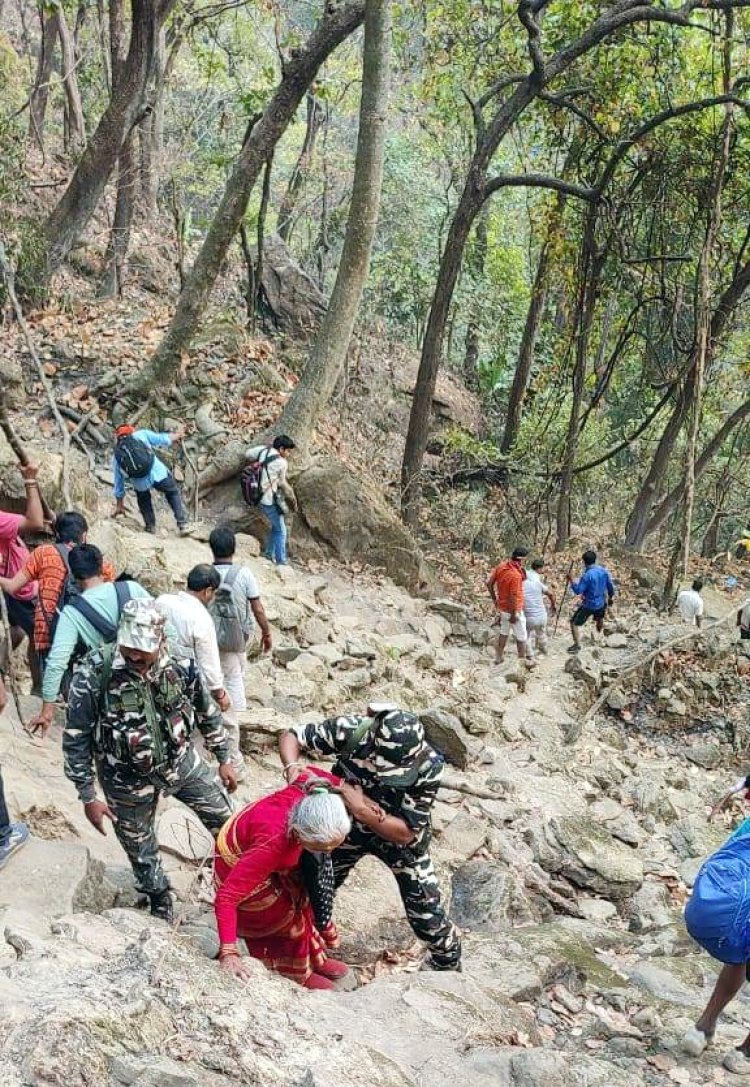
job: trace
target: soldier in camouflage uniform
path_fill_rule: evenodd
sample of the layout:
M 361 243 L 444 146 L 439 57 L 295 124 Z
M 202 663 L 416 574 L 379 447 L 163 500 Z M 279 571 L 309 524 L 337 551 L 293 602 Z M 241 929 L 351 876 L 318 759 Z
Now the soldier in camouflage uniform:
M 460 970 L 461 946 L 458 930 L 446 915 L 429 850 L 431 835 L 431 811 L 444 769 L 444 758 L 426 742 L 422 724 L 416 717 L 393 706 L 369 706 L 367 716 L 343 716 L 296 727 L 281 735 L 280 752 L 286 778 L 291 782 L 299 771 L 301 750 L 338 759 L 332 771 L 345 780 L 341 791 L 353 821 L 352 831 L 342 846 L 332 853 L 333 883 L 340 887 L 356 863 L 367 853 L 377 857 L 389 867 L 396 878 L 408 920 L 415 934 L 429 946 L 430 954 L 426 964 L 437 970 Z M 332 908 L 332 894 L 326 905 L 325 887 L 327 880 L 324 857 L 319 859 L 318 882 L 323 889 L 316 891 L 308 869 L 306 877 L 318 925 L 325 939 Z
M 169 882 L 161 864 L 154 822 L 159 795 L 174 795 L 193 810 L 214 836 L 233 812 L 227 792 L 236 789 L 236 778 L 229 759 L 229 747 L 221 715 L 193 661 L 169 656 L 165 634 L 165 621 L 152 601 L 134 600 L 124 604 L 116 644 L 89 652 L 76 672 L 71 686 L 63 745 L 65 774 L 75 785 L 89 821 L 104 835 L 104 818 L 109 818 L 132 866 L 139 889 L 149 897 L 152 914 L 170 921 L 173 913 Z M 191 733 L 196 723 L 207 747 L 217 756 L 220 781 L 199 756 L 191 741 Z M 96 798 L 94 765 L 105 797 L 103 801 Z

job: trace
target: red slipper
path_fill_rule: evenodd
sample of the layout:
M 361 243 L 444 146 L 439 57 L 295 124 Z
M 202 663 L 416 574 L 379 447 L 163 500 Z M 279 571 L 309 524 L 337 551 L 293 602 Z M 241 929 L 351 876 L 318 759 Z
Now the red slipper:
M 347 976 L 349 969 L 345 963 L 328 957 L 323 964 L 316 967 L 316 972 L 326 978 L 333 979 L 339 979 Z
M 334 987 L 333 982 L 317 973 L 312 973 L 303 984 L 305 988 L 316 990 L 332 990 Z

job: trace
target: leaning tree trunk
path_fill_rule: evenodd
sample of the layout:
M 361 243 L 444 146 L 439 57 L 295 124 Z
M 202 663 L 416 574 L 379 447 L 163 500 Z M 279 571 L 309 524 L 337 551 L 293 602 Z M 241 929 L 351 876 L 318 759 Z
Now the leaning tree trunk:
M 138 204 L 145 220 L 152 219 L 157 213 L 157 203 L 161 174 L 164 139 L 165 93 L 167 82 L 167 68 L 165 34 L 163 28 L 158 35 L 157 52 L 155 60 L 153 108 L 138 128 L 140 160 L 139 165 L 140 180 Z M 184 40 L 180 37 L 179 44 Z
M 136 193 L 135 134 L 131 132 L 123 144 L 118 161 L 118 171 L 116 207 L 105 256 L 105 268 L 102 281 L 102 293 L 115 297 L 122 296 L 124 269 L 129 245 Z M 111 66 L 113 93 L 117 93 L 123 77 L 126 57 L 124 41 L 125 37 L 125 24 L 122 0 L 110 0 L 110 34 Z
M 280 83 L 260 118 L 249 134 L 240 152 L 220 203 L 192 268 L 186 277 L 172 321 L 153 358 L 138 376 L 132 390 L 137 396 L 148 395 L 153 388 L 164 388 L 172 383 L 200 322 L 222 264 L 244 217 L 252 190 L 262 169 L 291 120 L 320 66 L 337 46 L 359 26 L 364 17 L 365 0 L 352 0 L 343 6 L 331 5 L 305 45 L 285 62 Z
M 27 298 L 47 294 L 52 276 L 62 264 L 94 213 L 118 159 L 123 145 L 143 108 L 155 54 L 158 31 L 176 0 L 132 0 L 131 37 L 122 78 L 84 151 L 65 192 L 45 223 L 44 230 L 45 245 L 41 266 L 21 268 L 22 287 Z
M 371 253 L 380 210 L 390 71 L 391 35 L 391 0 L 366 0 L 362 87 L 358 138 L 352 195 L 342 254 L 332 295 L 301 378 L 285 407 L 278 429 L 294 436 L 296 442 L 306 445 L 319 418 L 329 402 L 344 364 L 365 283 L 369 272 Z
M 290 177 L 286 192 L 279 208 L 276 230 L 284 242 L 288 244 L 294 223 L 293 216 L 298 200 L 309 174 L 318 134 L 327 117 L 326 107 L 310 91 L 306 97 L 307 114 L 305 135 L 299 157 Z
M 470 389 L 477 390 L 479 385 L 478 371 L 481 343 L 480 334 L 481 300 L 475 290 L 470 309 L 465 339 L 465 350 L 463 370 L 465 382 Z M 476 222 L 471 271 L 475 280 L 480 284 L 484 282 L 488 242 L 488 229 L 489 207 L 487 203 L 480 213 Z
M 37 144 L 40 150 L 44 151 L 43 133 L 51 79 L 53 70 L 55 49 L 58 36 L 57 12 L 45 13 L 44 9 L 40 7 L 40 16 L 43 20 L 40 50 L 36 77 L 30 100 L 29 125 L 29 135 Z
M 62 78 L 66 99 L 66 147 L 72 150 L 77 150 L 85 144 L 85 122 L 78 81 L 74 41 L 66 19 L 62 3 L 56 5 L 57 25 L 61 49 L 62 63 Z

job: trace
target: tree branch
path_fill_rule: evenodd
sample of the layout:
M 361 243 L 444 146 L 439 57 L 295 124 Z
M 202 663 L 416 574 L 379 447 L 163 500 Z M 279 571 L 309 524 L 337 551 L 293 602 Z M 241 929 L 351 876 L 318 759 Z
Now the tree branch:
M 597 189 L 576 184 L 556 177 L 538 174 L 527 174 L 525 175 L 500 175 L 488 180 L 484 188 L 483 201 L 501 189 L 509 187 L 531 187 L 551 189 L 567 195 L 576 197 L 588 202 L 593 202 L 599 199 L 599 193 Z

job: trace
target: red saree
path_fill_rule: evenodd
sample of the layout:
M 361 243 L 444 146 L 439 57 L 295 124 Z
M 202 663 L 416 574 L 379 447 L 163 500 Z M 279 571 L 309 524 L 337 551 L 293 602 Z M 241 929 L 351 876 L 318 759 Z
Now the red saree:
M 302 794 L 295 783 L 245 807 L 224 825 L 217 839 L 214 871 L 217 890 L 215 907 L 220 943 L 233 943 L 238 937 L 244 939 L 250 955 L 261 960 L 271 969 L 303 985 L 326 960 L 325 945 L 315 926 L 310 904 L 297 870 L 302 850 L 286 833 L 289 813 Z M 319 777 L 336 780 L 323 771 L 316 771 Z

